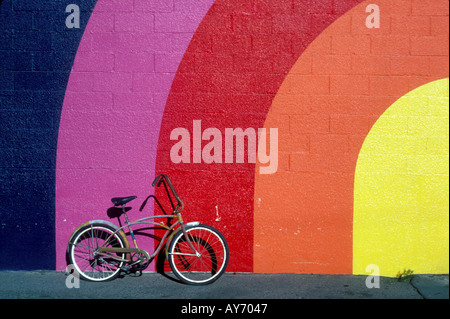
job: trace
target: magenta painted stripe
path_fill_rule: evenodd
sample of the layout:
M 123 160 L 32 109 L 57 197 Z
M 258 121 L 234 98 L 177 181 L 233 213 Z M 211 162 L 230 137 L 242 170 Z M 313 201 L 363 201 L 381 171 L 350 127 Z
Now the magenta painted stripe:
M 137 211 L 145 197 L 152 192 L 151 183 L 155 175 L 155 164 L 157 145 L 162 116 L 174 76 L 183 55 L 195 31 L 215 0 L 98 0 L 80 44 L 69 81 L 61 115 L 57 154 L 56 183 L 56 215 L 55 219 L 57 270 L 63 270 L 66 266 L 65 253 L 69 237 L 76 226 L 93 219 L 104 219 L 117 223 L 117 219 L 110 219 L 106 211 L 112 206 L 110 197 L 135 195 L 139 198 L 130 205 L 135 209 L 129 214 L 130 219 L 136 219 L 153 214 L 152 205 L 142 212 Z M 152 238 L 140 237 L 142 248 L 151 250 L 154 244 Z

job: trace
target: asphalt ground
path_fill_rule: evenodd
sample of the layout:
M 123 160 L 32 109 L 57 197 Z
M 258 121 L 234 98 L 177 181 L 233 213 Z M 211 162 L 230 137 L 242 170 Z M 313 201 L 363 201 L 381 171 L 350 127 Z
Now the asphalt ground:
M 366 276 L 334 275 L 280 274 L 249 274 L 239 273 L 235 274 L 227 273 L 214 283 L 206 286 L 191 286 L 180 283 L 168 274 L 152 273 L 145 273 L 141 276 L 126 275 L 109 282 L 97 282 L 78 281 L 64 272 L 50 271 L 0 271 L 0 299 L 85 299 L 89 300 L 108 299 L 159 299 L 166 300 L 170 299 L 187 300 L 250 300 L 305 299 L 449 299 L 449 275 L 415 275 L 411 281 L 401 282 L 395 278 L 379 277 L 379 283 L 372 288 L 367 287 L 367 282 L 378 283 L 373 279 Z

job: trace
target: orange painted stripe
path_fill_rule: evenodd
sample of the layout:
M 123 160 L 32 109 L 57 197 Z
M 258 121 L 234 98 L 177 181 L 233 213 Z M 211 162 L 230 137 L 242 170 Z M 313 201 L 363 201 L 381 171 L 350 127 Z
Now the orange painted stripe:
M 382 15 L 381 29 L 369 29 L 365 27 L 367 0 L 340 18 L 320 35 L 307 49 L 289 73 L 274 100 L 265 123 L 266 128 L 279 127 L 279 163 L 284 163 L 275 175 L 259 175 L 259 166 L 256 166 L 254 212 L 254 271 L 267 273 L 286 272 L 305 273 L 352 274 L 352 241 L 354 174 L 359 151 L 371 127 L 384 111 L 400 97 L 417 87 L 437 79 L 448 77 L 448 63 L 439 68 L 435 67 L 444 52 L 448 56 L 448 37 L 429 33 L 424 39 L 423 30 L 430 27 L 427 19 L 413 19 L 412 12 L 419 12 L 417 6 L 423 6 L 422 2 L 407 0 L 396 1 L 378 0 Z M 436 10 L 426 15 L 443 16 L 436 5 L 429 5 L 426 10 Z M 394 29 L 390 22 L 405 17 L 403 25 L 396 23 Z M 435 0 L 430 3 L 445 2 L 448 9 L 448 1 Z M 432 47 L 426 48 L 425 43 L 433 43 Z M 417 70 L 417 63 L 422 64 L 422 69 Z

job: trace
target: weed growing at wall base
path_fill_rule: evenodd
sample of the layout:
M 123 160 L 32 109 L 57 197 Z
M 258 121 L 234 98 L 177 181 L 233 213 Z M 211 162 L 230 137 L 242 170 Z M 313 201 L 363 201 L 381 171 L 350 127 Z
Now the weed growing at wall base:
M 245 163 L 245 150 L 247 150 L 247 163 L 255 164 L 257 159 L 260 164 L 268 164 L 265 166 L 260 166 L 259 174 L 275 174 L 278 168 L 278 128 L 270 128 L 270 134 L 269 143 L 267 143 L 267 128 L 259 128 L 257 131 L 253 128 L 248 128 L 244 130 L 241 128 L 225 128 L 224 138 L 222 132 L 216 128 L 208 128 L 202 131 L 201 120 L 194 120 L 192 130 L 192 140 L 190 130 L 183 128 L 177 128 L 173 130 L 170 135 L 170 141 L 179 141 L 171 148 L 170 155 L 171 161 L 176 164 L 184 163 L 187 164 L 191 163 L 222 164 L 230 164 L 234 163 L 241 164 Z M 202 145 L 202 141 L 209 141 L 206 145 Z M 269 146 L 269 151 L 267 154 L 267 146 Z

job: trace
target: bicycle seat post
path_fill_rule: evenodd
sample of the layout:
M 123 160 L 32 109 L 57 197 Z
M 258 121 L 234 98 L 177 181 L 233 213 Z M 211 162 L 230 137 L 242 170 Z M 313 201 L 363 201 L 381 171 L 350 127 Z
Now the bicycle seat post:
M 133 232 L 131 226 L 129 226 L 130 223 L 126 212 L 125 205 L 127 204 L 123 204 L 122 206 L 122 210 L 125 217 L 126 225 L 127 223 L 128 227 L 131 237 L 132 237 L 135 248 L 138 248 L 136 240 Z

